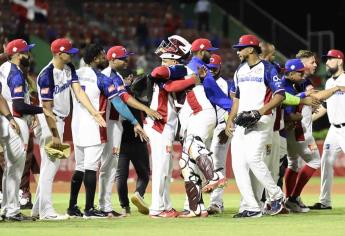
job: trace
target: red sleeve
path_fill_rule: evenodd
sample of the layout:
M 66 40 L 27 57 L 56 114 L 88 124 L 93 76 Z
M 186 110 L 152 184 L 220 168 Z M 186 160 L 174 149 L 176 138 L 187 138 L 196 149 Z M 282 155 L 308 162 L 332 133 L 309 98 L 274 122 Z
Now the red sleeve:
M 156 67 L 151 73 L 151 76 L 155 78 L 169 79 L 170 75 L 170 71 L 168 67 L 164 66 L 158 66 L 160 67 Z
M 192 77 L 191 78 L 179 80 L 169 81 L 164 84 L 163 88 L 168 92 L 178 92 L 182 91 L 187 88 L 195 84 L 195 79 L 196 78 Z
M 132 96 L 126 92 L 122 93 L 120 96 L 121 100 L 125 103 L 127 103 L 127 102 Z

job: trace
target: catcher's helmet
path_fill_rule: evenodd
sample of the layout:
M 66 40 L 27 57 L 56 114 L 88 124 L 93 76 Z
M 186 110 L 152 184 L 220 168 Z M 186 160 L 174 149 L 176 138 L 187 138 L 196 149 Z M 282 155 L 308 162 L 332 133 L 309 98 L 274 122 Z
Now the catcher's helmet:
M 162 59 L 176 59 L 176 60 L 180 59 L 186 55 L 190 53 L 191 48 L 191 44 L 185 39 L 182 37 L 178 35 L 174 35 L 169 37 L 168 36 L 168 41 L 167 43 L 164 39 L 161 43 L 156 50 L 155 53 L 157 55 Z

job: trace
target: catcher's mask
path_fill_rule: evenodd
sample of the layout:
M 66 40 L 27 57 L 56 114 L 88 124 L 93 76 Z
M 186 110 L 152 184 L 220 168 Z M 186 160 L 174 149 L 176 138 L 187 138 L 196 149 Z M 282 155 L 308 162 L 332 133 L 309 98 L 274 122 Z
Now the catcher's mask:
M 182 37 L 177 35 L 173 35 L 173 36 L 168 37 L 168 41 L 163 40 L 156 50 L 155 53 L 157 55 L 162 59 L 173 59 L 177 60 L 185 58 L 186 56 L 190 54 L 191 46 L 191 45 L 187 40 Z

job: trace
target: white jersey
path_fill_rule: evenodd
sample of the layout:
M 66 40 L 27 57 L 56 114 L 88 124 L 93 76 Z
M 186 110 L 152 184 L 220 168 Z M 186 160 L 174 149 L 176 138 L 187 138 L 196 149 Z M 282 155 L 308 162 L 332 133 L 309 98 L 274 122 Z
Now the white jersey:
M 79 83 L 78 78 L 75 73 L 75 70 L 66 64 L 62 70 L 55 68 L 51 61 L 47 66 L 43 68 L 43 69 L 38 76 L 37 81 L 40 101 L 53 100 L 54 105 L 53 110 L 54 114 L 60 117 L 68 117 L 70 110 L 70 92 L 72 83 Z
M 306 139 L 311 138 L 313 137 L 312 132 L 312 127 L 313 129 L 312 122 L 312 107 L 310 106 L 305 105 L 302 107 L 302 111 L 301 113 L 302 117 L 302 121 L 301 121 L 303 129 L 304 135 Z M 302 86 L 303 91 L 306 91 L 312 89 L 313 87 L 310 80 L 308 79 L 306 79 Z
M 345 92 L 339 91 L 326 100 L 327 106 L 327 112 L 330 123 L 336 125 L 345 123 L 345 110 L 341 108 L 344 106 L 345 102 Z M 337 79 L 333 79 L 332 77 L 327 80 L 325 87 L 325 89 L 329 89 L 334 87 L 337 86 L 345 86 L 345 75 L 343 72 Z
M 273 65 L 268 62 L 264 61 L 260 61 L 259 63 L 251 67 L 246 62 L 240 65 L 235 74 L 234 79 L 236 90 L 236 97 L 240 99 L 238 113 L 244 111 L 257 110 L 263 107 L 267 103 L 271 100 L 272 96 L 276 93 L 286 93 L 282 86 L 281 81 L 276 70 Z M 271 112 L 266 113 L 270 114 Z
M 205 91 L 204 86 L 201 84 L 197 85 L 196 85 L 191 89 L 193 90 L 188 91 L 186 95 L 186 99 L 184 105 L 188 107 L 188 110 L 192 110 L 193 114 L 197 114 L 199 112 L 203 110 L 214 109 L 213 105 L 211 103 L 207 97 Z M 187 75 L 190 75 L 195 74 L 194 71 L 187 66 Z
M 229 97 L 230 87 L 228 83 L 228 82 L 221 77 L 219 77 L 216 81 L 216 82 L 222 91 Z M 218 106 L 216 106 L 216 110 L 217 116 L 218 124 L 226 122 L 224 118 L 226 113 L 228 113 L 227 111 L 223 109 Z
M 174 100 L 171 94 L 165 90 L 164 91 L 163 84 L 161 84 L 155 83 L 153 87 L 153 92 L 150 107 L 152 110 L 156 110 L 163 118 L 160 120 L 153 120 L 147 116 L 146 121 L 148 126 L 156 130 L 157 132 L 162 133 L 164 129 L 168 128 L 172 132 L 174 132 L 177 124 L 177 114 L 174 102 Z
M 107 133 L 105 127 L 100 127 L 84 106 L 78 102 L 74 95 L 73 97 L 73 104 L 72 129 L 72 134 L 74 143 L 78 146 L 91 146 L 96 145 L 107 142 Z M 109 78 L 104 75 L 100 72 L 87 66 L 81 68 L 76 71 L 80 84 L 82 88 L 85 92 L 93 106 L 100 111 L 105 111 L 107 104 L 107 99 L 110 99 L 116 96 L 116 89 Z

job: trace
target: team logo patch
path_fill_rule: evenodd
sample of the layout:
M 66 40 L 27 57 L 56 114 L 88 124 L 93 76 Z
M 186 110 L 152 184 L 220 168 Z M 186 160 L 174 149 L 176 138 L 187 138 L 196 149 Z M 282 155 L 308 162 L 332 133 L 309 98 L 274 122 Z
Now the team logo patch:
M 114 85 L 112 85 L 108 87 L 108 92 L 110 93 L 114 91 L 116 89 Z
M 41 94 L 48 94 L 50 90 L 49 88 L 42 88 L 41 90 Z
M 23 92 L 23 86 L 19 86 L 14 88 L 14 93 L 19 93 Z

